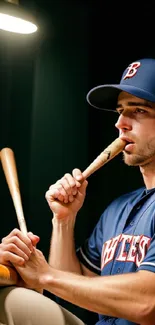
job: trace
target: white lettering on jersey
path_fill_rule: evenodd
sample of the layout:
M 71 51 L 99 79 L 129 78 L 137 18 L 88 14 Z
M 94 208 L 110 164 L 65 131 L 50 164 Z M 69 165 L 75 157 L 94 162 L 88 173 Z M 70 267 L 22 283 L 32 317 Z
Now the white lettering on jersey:
M 120 235 L 116 237 L 111 239 L 104 243 L 102 250 L 101 261 L 101 269 L 109 262 L 112 260 L 113 260 L 115 253 L 119 240 L 119 239 L 121 235 Z
M 126 261 L 128 253 L 126 250 L 126 243 L 129 243 L 130 244 L 132 240 L 133 236 L 132 235 L 128 235 L 122 234 L 119 241 L 121 244 L 121 246 L 118 257 L 117 256 L 116 260 L 121 261 Z
M 121 262 L 125 261 L 128 262 L 133 262 L 139 267 L 146 254 L 148 248 L 150 244 L 150 238 L 143 235 L 139 236 L 141 235 L 133 236 L 134 235 L 121 234 L 105 242 L 102 249 L 101 262 L 101 271 L 104 267 L 104 266 L 114 259 Z M 117 257 L 116 255 L 115 257 L 116 253 L 117 252 Z
M 130 262 L 134 262 L 134 263 L 136 262 L 137 250 L 139 245 L 140 237 L 141 236 L 132 236 L 132 238 L 129 251 L 128 254 L 128 261 Z
M 139 247 L 139 251 L 136 257 L 136 265 L 139 267 L 145 256 L 151 240 L 151 238 L 145 236 L 141 236 L 140 238 Z

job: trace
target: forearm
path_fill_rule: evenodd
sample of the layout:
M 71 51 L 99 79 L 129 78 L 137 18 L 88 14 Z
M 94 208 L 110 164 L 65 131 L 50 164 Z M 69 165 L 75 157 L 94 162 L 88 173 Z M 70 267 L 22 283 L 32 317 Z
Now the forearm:
M 57 269 L 60 270 L 74 272 L 80 274 L 81 274 L 81 269 L 80 264 L 77 258 L 75 250 L 74 233 L 74 227 L 75 221 L 73 220 L 68 220 L 70 221 L 64 223 L 60 222 L 59 222 L 55 219 L 53 219 L 53 228 L 51 241 L 49 259 L 49 263 L 52 267 Z
M 129 274 L 100 277 L 91 278 L 65 272 L 50 270 L 52 271 L 42 278 L 44 288 L 56 295 L 66 300 L 83 308 L 102 314 L 120 318 L 127 319 L 133 322 L 143 324 L 153 324 L 154 320 L 154 306 L 155 302 L 154 291 L 151 287 L 151 284 L 146 284 L 146 276 L 144 282 L 143 274 L 135 273 Z

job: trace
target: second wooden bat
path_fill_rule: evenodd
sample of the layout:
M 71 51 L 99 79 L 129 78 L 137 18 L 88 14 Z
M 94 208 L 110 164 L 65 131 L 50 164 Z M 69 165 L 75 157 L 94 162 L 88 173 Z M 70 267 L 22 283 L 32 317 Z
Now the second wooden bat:
M 1 161 L 3 169 L 6 179 L 10 192 L 12 198 L 16 213 L 20 229 L 24 234 L 27 234 L 27 229 L 23 211 L 22 204 L 21 196 L 20 192 L 19 183 L 16 165 L 14 153 L 12 149 L 8 148 L 3 148 L 1 151 Z
M 16 213 L 20 230 L 25 234 L 27 234 L 27 228 L 24 216 L 20 191 L 17 171 L 15 158 L 13 150 L 9 148 L 3 148 L 1 151 L 1 161 L 3 169 L 6 179 L 10 192 L 12 198 Z M 0 285 L 12 285 L 17 283 L 18 275 L 14 269 L 8 266 L 0 265 Z

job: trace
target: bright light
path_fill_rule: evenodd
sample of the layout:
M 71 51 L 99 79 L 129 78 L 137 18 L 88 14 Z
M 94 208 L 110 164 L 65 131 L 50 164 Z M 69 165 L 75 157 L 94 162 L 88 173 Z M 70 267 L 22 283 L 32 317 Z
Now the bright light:
M 37 28 L 38 27 L 34 24 L 28 21 L 18 18 L 8 15 L 0 13 L 0 29 L 11 32 L 24 34 L 28 34 L 36 32 Z

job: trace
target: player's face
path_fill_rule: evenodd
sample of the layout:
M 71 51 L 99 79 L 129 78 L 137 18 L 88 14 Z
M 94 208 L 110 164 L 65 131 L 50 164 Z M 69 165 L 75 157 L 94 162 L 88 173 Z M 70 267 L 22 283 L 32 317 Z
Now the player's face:
M 116 109 L 119 114 L 119 117 L 115 126 L 119 129 L 119 133 L 121 138 L 127 141 L 127 144 L 123 152 L 124 160 L 127 165 L 136 166 L 143 166 L 152 162 L 155 162 L 155 104 L 142 99 L 136 97 L 125 92 L 121 92 L 119 95 Z

